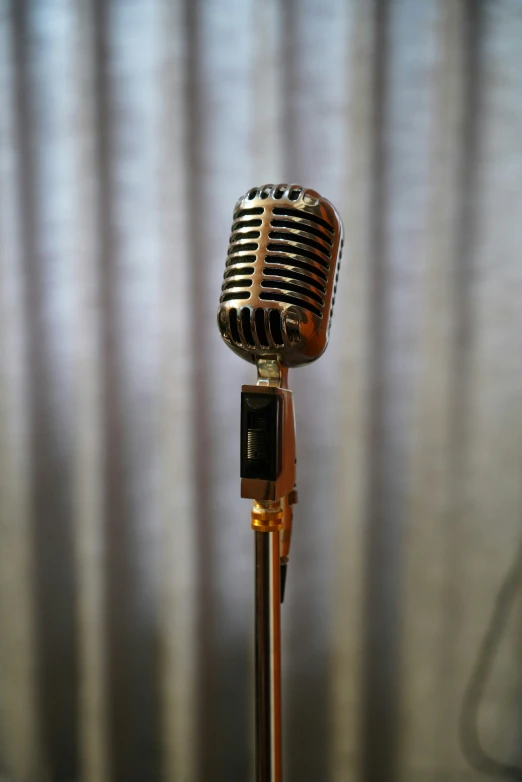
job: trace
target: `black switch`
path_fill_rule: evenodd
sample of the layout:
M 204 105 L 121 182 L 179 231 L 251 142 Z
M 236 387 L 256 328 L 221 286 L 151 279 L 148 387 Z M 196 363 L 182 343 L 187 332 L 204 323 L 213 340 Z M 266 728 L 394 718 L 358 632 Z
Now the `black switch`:
M 242 392 L 241 399 L 241 477 L 273 481 L 278 477 L 279 467 L 279 452 L 278 441 L 280 400 L 277 395 L 251 392 Z

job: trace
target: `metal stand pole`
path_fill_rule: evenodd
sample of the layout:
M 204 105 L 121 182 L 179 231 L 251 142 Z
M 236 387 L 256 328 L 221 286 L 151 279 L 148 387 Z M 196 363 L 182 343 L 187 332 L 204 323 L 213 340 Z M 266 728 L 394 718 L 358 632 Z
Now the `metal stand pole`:
M 255 729 L 256 747 L 256 782 L 282 782 L 281 704 L 281 641 L 280 618 L 280 532 L 259 532 L 255 531 L 255 669 L 256 723 Z
M 282 782 L 281 647 L 281 567 L 285 568 L 288 558 L 291 530 L 291 504 L 296 501 L 295 484 L 295 427 L 292 394 L 287 387 L 287 368 L 281 366 L 276 358 L 257 358 L 258 386 L 243 386 L 241 412 L 241 496 L 252 499 L 251 523 L 255 536 L 255 746 L 256 782 Z

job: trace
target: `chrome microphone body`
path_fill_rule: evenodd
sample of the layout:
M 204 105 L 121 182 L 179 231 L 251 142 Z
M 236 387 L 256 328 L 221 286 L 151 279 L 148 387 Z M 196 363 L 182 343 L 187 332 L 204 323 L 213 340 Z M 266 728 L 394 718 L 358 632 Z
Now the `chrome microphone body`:
M 318 358 L 327 346 L 335 301 L 343 244 L 342 221 L 331 203 L 316 192 L 298 185 L 265 185 L 250 190 L 236 203 L 218 311 L 218 325 L 224 341 L 236 353 L 257 367 L 257 385 L 243 385 L 241 399 L 241 496 L 254 499 L 250 523 L 256 534 L 255 583 L 256 594 L 255 641 L 256 687 L 256 782 L 282 782 L 280 616 L 292 530 L 292 507 L 298 501 L 295 487 L 296 465 L 295 425 L 292 393 L 288 388 L 288 369 L 308 364 Z
M 343 229 L 341 220 L 334 206 L 315 191 L 295 185 L 267 185 L 251 190 L 236 203 L 218 314 L 218 323 L 223 339 L 232 350 L 245 359 L 254 362 L 260 358 L 276 357 L 284 367 L 294 367 L 306 364 L 318 358 L 327 346 L 336 293 L 343 243 Z

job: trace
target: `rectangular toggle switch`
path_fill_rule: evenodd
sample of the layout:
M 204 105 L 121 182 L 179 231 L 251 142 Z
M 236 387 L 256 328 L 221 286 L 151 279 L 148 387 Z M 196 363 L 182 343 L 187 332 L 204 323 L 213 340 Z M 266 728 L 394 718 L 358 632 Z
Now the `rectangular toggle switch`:
M 280 448 L 279 444 L 280 414 L 281 399 L 277 395 L 243 391 L 241 397 L 241 477 L 258 479 L 268 481 L 276 481 L 280 471 L 279 458 Z

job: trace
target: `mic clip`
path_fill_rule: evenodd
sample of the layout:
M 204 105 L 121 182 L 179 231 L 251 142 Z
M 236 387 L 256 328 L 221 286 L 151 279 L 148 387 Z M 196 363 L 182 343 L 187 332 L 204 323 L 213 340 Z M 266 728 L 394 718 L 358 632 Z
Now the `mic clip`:
M 292 391 L 281 386 L 286 383 L 287 369 L 281 367 L 276 359 L 258 359 L 258 385 L 243 385 L 241 397 L 241 496 L 263 502 L 280 500 L 294 491 L 296 472 L 296 452 L 294 411 Z

